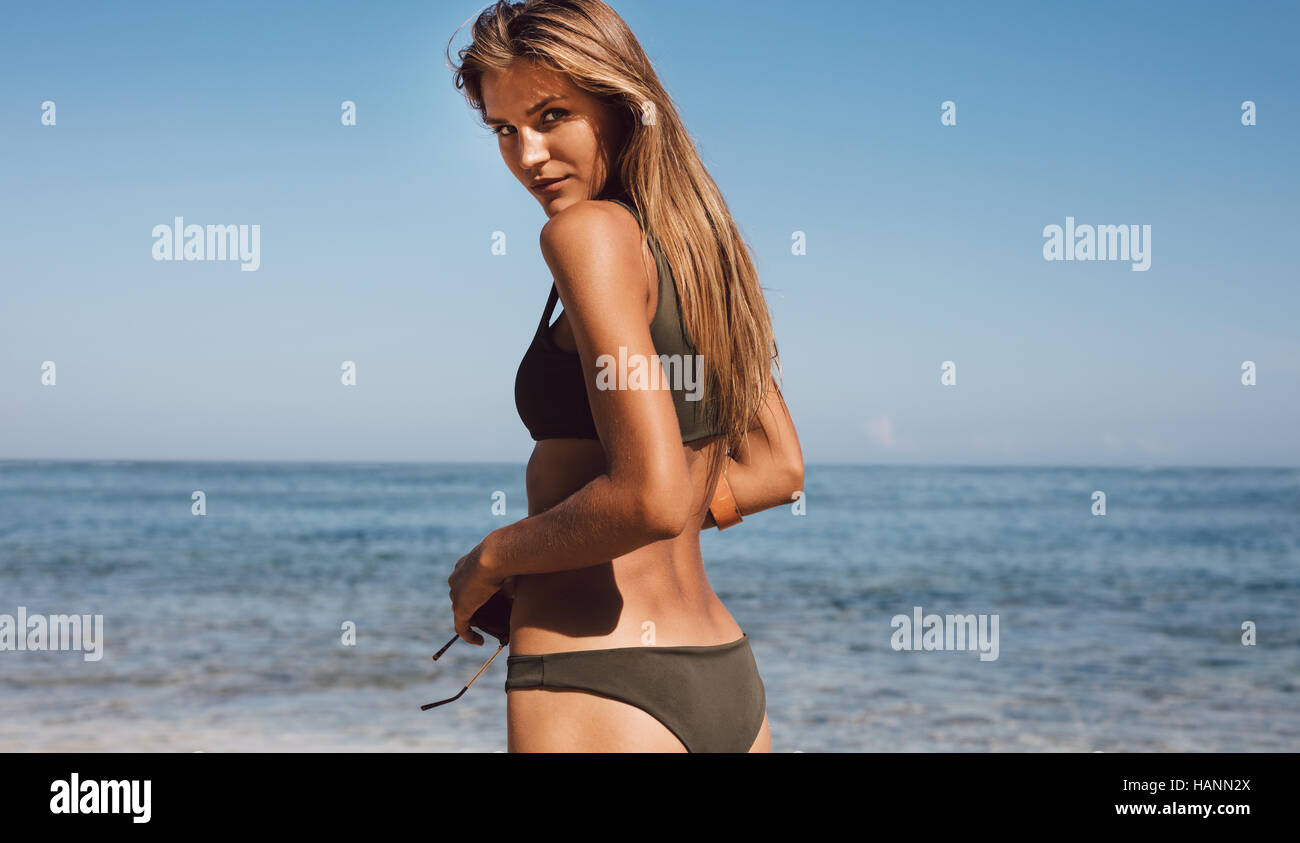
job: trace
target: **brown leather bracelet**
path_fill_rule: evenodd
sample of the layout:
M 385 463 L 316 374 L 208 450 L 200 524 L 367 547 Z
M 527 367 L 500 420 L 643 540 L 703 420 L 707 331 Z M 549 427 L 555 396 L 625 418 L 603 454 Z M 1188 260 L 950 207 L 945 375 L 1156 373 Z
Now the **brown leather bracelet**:
M 710 511 L 720 531 L 743 521 L 742 517 L 731 490 L 724 470 L 717 485 L 713 499 L 710 505 Z

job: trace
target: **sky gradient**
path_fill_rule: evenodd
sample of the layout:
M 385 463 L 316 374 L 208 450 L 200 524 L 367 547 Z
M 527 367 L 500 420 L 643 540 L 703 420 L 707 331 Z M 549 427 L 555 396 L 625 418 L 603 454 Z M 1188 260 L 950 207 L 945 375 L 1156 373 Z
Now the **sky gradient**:
M 1300 297 L 1295 258 L 1300 110 L 1295 3 L 871 4 L 629 0 L 614 2 L 650 56 L 753 250 L 775 323 L 789 403 L 807 463 L 1300 466 Z M 513 406 L 513 377 L 546 301 L 550 278 L 537 244 L 545 213 L 503 165 L 495 143 L 453 87 L 442 48 L 481 4 L 426 2 L 181 5 L 49 3 L 6 6 L 0 31 L 0 226 L 5 244 L 0 280 L 0 459 L 526 460 L 532 443 Z M 246 273 L 234 262 L 154 262 L 152 229 L 179 215 L 188 223 L 260 225 L 261 268 Z M 1134 273 L 1127 262 L 1046 262 L 1043 228 L 1076 223 L 1151 225 L 1151 269 Z M 340 385 L 342 361 L 356 361 L 358 386 Z M 356 102 L 357 126 L 340 125 L 342 101 Z M 956 102 L 957 125 L 940 125 L 942 102 Z M 1242 126 L 1242 101 L 1256 102 L 1257 126 Z M 957 386 L 940 384 L 942 362 L 957 364 Z M 57 386 L 40 384 L 45 360 L 57 363 Z M 806 232 L 807 255 L 791 255 L 792 232 Z M 1257 385 L 1241 385 L 1241 364 L 1256 363 Z M 507 254 L 491 253 L 493 231 L 507 233 Z M 55 102 L 57 125 L 42 125 L 42 102 Z

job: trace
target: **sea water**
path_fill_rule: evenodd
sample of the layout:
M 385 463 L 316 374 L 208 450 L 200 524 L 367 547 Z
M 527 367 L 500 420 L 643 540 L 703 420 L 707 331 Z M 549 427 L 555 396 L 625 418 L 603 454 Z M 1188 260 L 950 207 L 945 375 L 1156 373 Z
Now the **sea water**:
M 765 687 L 774 751 L 1300 751 L 1300 472 L 1290 469 L 919 468 L 809 465 L 803 501 L 749 516 L 735 529 L 705 532 L 700 541 L 710 582 L 751 641 Z M 456 561 L 489 532 L 526 515 L 523 465 L 0 461 L 0 615 L 102 615 L 102 658 L 90 662 L 74 650 L 0 650 L 0 751 L 388 750 L 489 751 L 505 749 L 505 651 L 456 703 L 422 713 L 418 706 L 456 693 L 495 648 L 456 643 L 438 663 L 429 657 L 454 634 L 445 581 Z M 923 614 L 997 616 L 997 657 L 983 660 L 975 650 L 896 648 L 894 618 Z M 1105 515 L 1094 514 L 1096 491 L 1106 493 Z M 194 515 L 198 490 L 206 514 Z

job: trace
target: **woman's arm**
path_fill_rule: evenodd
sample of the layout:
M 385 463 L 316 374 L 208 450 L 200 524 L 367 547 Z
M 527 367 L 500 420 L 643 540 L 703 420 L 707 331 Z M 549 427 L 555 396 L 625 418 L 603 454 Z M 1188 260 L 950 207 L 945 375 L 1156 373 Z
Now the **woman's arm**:
M 764 403 L 757 416 L 757 425 L 749 429 L 739 448 L 726 461 L 726 477 L 740 514 L 746 515 L 791 502 L 795 492 L 803 490 L 804 468 L 802 455 L 794 424 L 774 378 L 770 383 Z M 705 526 L 717 526 L 710 513 L 706 519 Z
M 582 202 L 555 215 L 542 230 L 541 245 L 575 337 L 593 419 L 606 453 L 607 470 L 552 508 L 494 531 L 485 540 L 479 563 L 492 579 L 581 568 L 608 561 L 650 543 L 679 535 L 689 518 L 691 482 L 671 394 L 661 389 L 597 389 L 596 372 L 610 363 L 601 354 L 619 361 L 622 346 L 629 360 L 639 354 L 658 366 L 646 316 L 647 295 L 639 229 L 631 216 L 609 202 Z

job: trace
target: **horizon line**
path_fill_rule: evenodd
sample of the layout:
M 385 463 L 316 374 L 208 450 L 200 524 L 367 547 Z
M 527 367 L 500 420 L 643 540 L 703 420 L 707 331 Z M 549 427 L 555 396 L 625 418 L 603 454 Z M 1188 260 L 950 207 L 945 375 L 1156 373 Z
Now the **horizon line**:
M 528 461 L 482 460 L 378 460 L 356 459 L 258 459 L 236 458 L 215 459 L 203 458 L 80 458 L 6 457 L 0 456 L 0 465 L 20 463 L 81 463 L 102 464 L 129 463 L 186 464 L 190 463 L 284 465 L 384 465 L 391 466 L 414 465 L 466 465 L 525 466 Z M 1300 465 L 1221 464 L 1141 463 L 1117 464 L 982 463 L 834 462 L 805 462 L 805 467 L 847 467 L 960 469 L 971 468 L 994 469 L 1123 469 L 1150 470 L 1173 469 L 1226 470 L 1300 470 Z

